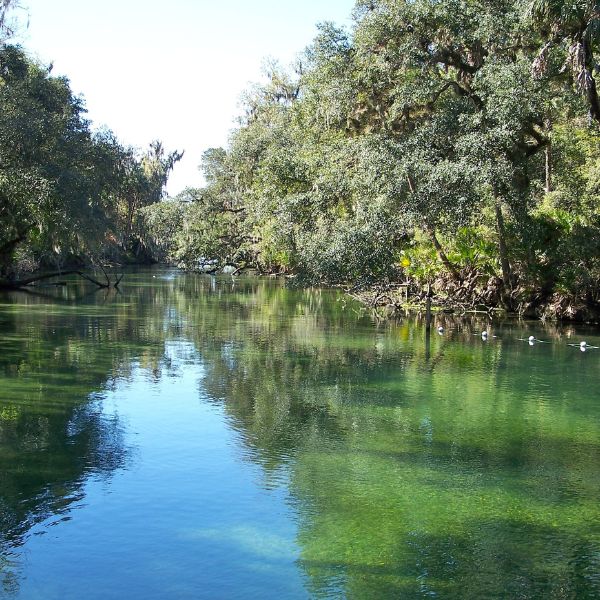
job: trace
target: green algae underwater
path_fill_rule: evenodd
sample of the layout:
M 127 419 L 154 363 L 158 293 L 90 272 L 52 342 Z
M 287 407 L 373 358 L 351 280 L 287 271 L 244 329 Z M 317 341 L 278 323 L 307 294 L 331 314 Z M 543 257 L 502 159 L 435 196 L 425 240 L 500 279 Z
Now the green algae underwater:
M 157 269 L 126 274 L 121 291 L 94 289 L 73 280 L 68 286 L 0 295 L 0 597 L 15 598 L 501 598 L 600 598 L 600 350 L 581 351 L 568 343 L 600 345 L 598 330 L 532 323 L 438 316 L 430 341 L 418 316 L 383 322 L 335 290 L 289 289 L 280 281 L 255 278 L 216 278 Z M 547 343 L 524 343 L 530 334 Z

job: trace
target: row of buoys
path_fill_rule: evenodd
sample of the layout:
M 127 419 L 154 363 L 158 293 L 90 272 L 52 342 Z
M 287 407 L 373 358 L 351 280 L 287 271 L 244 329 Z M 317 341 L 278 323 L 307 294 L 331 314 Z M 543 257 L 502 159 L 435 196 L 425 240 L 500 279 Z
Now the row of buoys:
M 588 349 L 599 349 L 600 347 L 596 346 L 589 345 L 586 341 L 582 341 L 578 344 L 567 344 L 572 347 L 578 347 L 583 353 Z M 538 339 L 535 336 L 531 335 L 527 338 L 517 338 L 521 341 L 526 341 L 532 346 L 538 343 L 549 343 L 545 341 Z M 483 341 L 487 341 L 490 336 L 488 332 L 485 330 L 480 334 Z M 436 329 L 439 335 L 443 335 L 445 331 L 444 326 L 440 326 Z M 491 337 L 493 338 L 498 337 L 493 335 Z

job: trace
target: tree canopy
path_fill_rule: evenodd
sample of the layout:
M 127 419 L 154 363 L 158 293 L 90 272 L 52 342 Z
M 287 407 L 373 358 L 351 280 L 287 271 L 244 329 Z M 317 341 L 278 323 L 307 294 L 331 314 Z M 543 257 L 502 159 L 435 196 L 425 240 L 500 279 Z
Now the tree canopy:
M 10 278 L 19 267 L 19 258 L 28 257 L 36 265 L 59 265 L 66 261 L 95 261 L 114 255 L 124 256 L 129 252 L 139 253 L 142 235 L 135 227 L 138 208 L 161 200 L 169 172 L 182 155 L 178 152 L 167 153 L 160 142 L 154 141 L 144 154 L 120 144 L 112 132 L 106 130 L 94 131 L 86 118 L 83 99 L 74 95 L 66 78 L 53 76 L 50 68 L 31 60 L 22 48 L 4 43 L 0 47 L 0 278 Z
M 315 38 L 288 70 L 273 60 L 266 65 L 264 80 L 245 92 L 238 124 L 225 148 L 208 149 L 201 160 L 206 186 L 167 200 L 162 192 L 169 173 L 182 154 L 166 151 L 160 142 L 153 142 L 145 153 L 121 145 L 110 131 L 92 132 L 82 100 L 73 94 L 66 79 L 53 76 L 50 69 L 29 59 L 23 49 L 7 44 L 9 11 L 18 4 L 13 0 L 0 3 L 1 54 L 0 59 L 0 268 L 5 279 L 28 255 L 35 264 L 85 257 L 100 260 L 168 260 L 189 268 L 253 267 L 262 272 L 294 273 L 306 282 L 361 287 L 408 283 L 417 295 L 430 285 L 441 300 L 502 306 L 526 314 L 588 318 L 600 310 L 600 216 L 598 208 L 600 104 L 596 87 L 600 4 L 586 0 L 568 3 L 545 0 L 356 0 L 350 29 L 322 22 Z
M 289 71 L 274 62 L 268 65 L 263 83 L 253 86 L 244 96 L 243 113 L 226 149 L 211 150 L 204 160 L 208 184 L 189 205 L 188 233 L 173 248 L 174 254 L 251 264 L 261 270 L 293 272 L 312 282 L 369 285 L 409 280 L 417 288 L 429 281 L 441 295 L 454 295 L 540 314 L 581 315 L 598 304 L 598 203 L 594 193 L 598 155 L 598 105 L 594 54 L 598 40 L 599 3 L 498 0 L 357 0 L 351 31 L 323 22 L 315 39 Z

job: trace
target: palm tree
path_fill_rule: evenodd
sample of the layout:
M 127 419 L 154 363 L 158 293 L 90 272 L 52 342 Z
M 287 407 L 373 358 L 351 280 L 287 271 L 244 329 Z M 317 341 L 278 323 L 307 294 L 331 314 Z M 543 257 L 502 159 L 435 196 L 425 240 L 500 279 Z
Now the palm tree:
M 594 48 L 600 40 L 600 2 L 593 0 L 528 0 L 527 8 L 535 26 L 547 40 L 534 64 L 534 69 L 538 74 L 544 71 L 547 61 L 547 53 L 552 46 L 566 45 L 567 55 L 565 66 L 570 66 L 578 90 L 586 97 L 591 117 L 600 123 L 600 102 L 594 77 Z

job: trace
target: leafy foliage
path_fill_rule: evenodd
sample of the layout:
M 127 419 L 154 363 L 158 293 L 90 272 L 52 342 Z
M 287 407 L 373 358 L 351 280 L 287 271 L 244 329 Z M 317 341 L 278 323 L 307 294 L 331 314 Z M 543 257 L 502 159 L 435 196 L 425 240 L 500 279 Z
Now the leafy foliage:
M 26 240 L 39 253 L 124 255 L 133 261 L 151 257 L 195 268 L 203 264 L 252 266 L 261 271 L 296 273 L 311 282 L 373 286 L 409 276 L 416 287 L 437 282 L 450 295 L 453 289 L 513 310 L 559 315 L 557 296 L 578 309 L 567 314 L 586 318 L 600 307 L 600 271 L 595 260 L 600 182 L 598 143 L 600 104 L 597 97 L 595 56 L 599 40 L 598 3 L 585 0 L 569 3 L 539 0 L 357 0 L 350 31 L 325 22 L 312 42 L 289 71 L 273 61 L 266 64 L 264 81 L 246 91 L 239 123 L 226 148 L 207 149 L 202 164 L 207 186 L 163 203 L 164 182 L 182 153 L 167 153 L 158 141 L 144 154 L 120 146 L 110 134 L 91 134 L 80 100 L 71 95 L 67 82 L 27 59 L 19 48 L 2 48 L 0 100 L 0 191 L 5 205 L 0 257 L 7 271 L 17 246 Z
M 596 238 L 598 164 L 595 126 L 585 121 L 588 111 L 595 120 L 593 55 L 597 42 L 597 2 L 572 3 L 460 0 L 358 0 L 351 32 L 326 22 L 290 73 L 270 63 L 263 85 L 255 85 L 246 95 L 243 116 L 227 147 L 209 160 L 227 166 L 212 170 L 205 193 L 221 198 L 199 213 L 197 222 L 186 229 L 199 240 L 198 249 L 224 262 L 242 255 L 260 269 L 294 271 L 316 282 L 367 284 L 411 276 L 419 284 L 449 277 L 457 284 L 478 277 L 477 289 L 493 280 L 497 294 L 490 301 L 515 309 L 544 309 L 556 291 L 587 298 L 588 307 L 600 299 L 588 293 L 600 276 L 594 262 L 583 258 L 595 252 L 580 236 Z M 225 218 L 232 201 L 240 217 Z M 566 265 L 578 261 L 577 275 Z M 572 82 L 563 65 L 571 64 Z
M 143 235 L 135 227 L 138 208 L 161 200 L 168 173 L 182 154 L 175 152 L 167 155 L 159 142 L 153 142 L 148 152 L 140 157 L 134 150 L 122 147 L 110 131 L 92 132 L 86 119 L 83 101 L 72 93 L 67 79 L 52 76 L 51 69 L 32 61 L 21 48 L 4 44 L 0 49 L 0 278 L 10 277 L 17 266 L 14 260 L 15 252 L 25 245 L 38 259 L 34 262 L 59 265 L 66 260 L 99 260 L 111 256 L 123 256 Z

